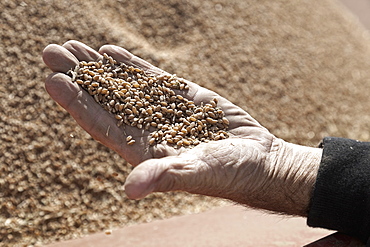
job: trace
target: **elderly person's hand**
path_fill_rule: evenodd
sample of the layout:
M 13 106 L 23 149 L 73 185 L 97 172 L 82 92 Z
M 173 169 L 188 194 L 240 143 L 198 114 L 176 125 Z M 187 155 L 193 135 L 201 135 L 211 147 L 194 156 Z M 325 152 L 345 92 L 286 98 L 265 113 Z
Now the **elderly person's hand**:
M 247 113 L 219 95 L 194 83 L 187 81 L 190 89 L 182 95 L 198 104 L 202 102 L 208 102 L 214 98 L 218 98 L 218 105 L 225 113 L 226 118 L 230 121 L 228 130 L 230 138 L 201 144 L 192 148 L 184 148 L 176 149 L 166 144 L 148 145 L 149 132 L 140 130 L 134 127 L 126 126 L 124 132 L 122 127 L 117 127 L 115 117 L 105 110 L 85 91 L 76 83 L 72 83 L 71 78 L 65 74 L 70 69 L 75 67 L 80 60 L 95 61 L 102 58 L 102 54 L 106 53 L 116 60 L 142 69 L 155 75 L 166 73 L 160 69 L 133 55 L 124 49 L 113 45 L 104 45 L 98 52 L 77 41 L 69 41 L 62 46 L 50 45 L 45 48 L 43 58 L 46 64 L 54 73 L 48 76 L 45 86 L 50 96 L 70 113 L 78 123 L 94 138 L 115 151 L 135 167 L 127 179 L 124 187 L 129 198 L 136 199 L 144 197 L 150 193 L 178 190 L 230 199 L 241 204 L 288 214 L 306 216 L 309 202 L 321 157 L 321 149 L 301 146 L 288 143 L 274 136 Z M 126 142 L 126 135 L 132 135 L 138 142 L 129 147 Z

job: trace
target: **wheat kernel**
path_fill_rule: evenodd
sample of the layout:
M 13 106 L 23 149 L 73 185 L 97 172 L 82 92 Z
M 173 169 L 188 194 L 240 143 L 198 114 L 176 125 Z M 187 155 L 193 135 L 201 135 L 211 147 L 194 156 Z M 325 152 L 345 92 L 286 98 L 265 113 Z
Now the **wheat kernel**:
M 139 115 L 139 113 L 136 107 L 134 105 L 132 108 L 132 113 L 136 115 Z
M 206 120 L 208 123 L 212 124 L 216 124 L 217 122 L 218 121 L 211 118 L 207 117 Z
M 149 141 L 149 145 L 153 145 L 155 143 L 156 139 L 155 138 L 151 138 Z
M 97 82 L 93 82 L 92 81 L 91 86 L 95 87 L 99 87 L 99 83 Z
M 194 117 L 192 116 L 191 115 L 188 119 L 193 122 L 197 121 L 198 120 Z
M 209 111 L 208 114 L 208 116 L 212 118 L 216 118 L 216 116 L 213 112 Z
M 191 142 L 189 140 L 185 139 L 183 140 L 183 144 L 187 146 L 191 145 Z

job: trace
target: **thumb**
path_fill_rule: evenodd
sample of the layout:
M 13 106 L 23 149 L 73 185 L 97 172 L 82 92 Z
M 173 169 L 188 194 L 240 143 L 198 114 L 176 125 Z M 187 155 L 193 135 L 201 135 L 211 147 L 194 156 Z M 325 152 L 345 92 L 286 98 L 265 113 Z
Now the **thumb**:
M 188 154 L 186 157 L 182 156 L 173 156 L 157 159 L 153 159 L 147 160 L 138 165 L 129 175 L 126 180 L 124 187 L 128 198 L 133 199 L 139 199 L 144 197 L 153 192 L 162 192 L 178 190 L 182 190 L 186 191 L 197 186 L 194 183 L 195 178 L 200 176 L 199 169 L 202 165 L 200 161 L 195 157 Z

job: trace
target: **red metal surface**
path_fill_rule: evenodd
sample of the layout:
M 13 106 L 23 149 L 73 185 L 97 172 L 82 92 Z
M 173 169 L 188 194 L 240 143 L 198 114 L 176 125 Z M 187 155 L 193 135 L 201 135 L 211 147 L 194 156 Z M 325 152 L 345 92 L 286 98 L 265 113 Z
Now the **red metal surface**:
M 232 246 L 255 247 L 292 247 L 303 246 L 323 237 L 333 232 L 327 230 L 307 227 L 305 218 L 289 217 L 267 214 L 259 211 L 251 210 L 241 206 L 228 206 L 208 211 L 203 213 L 176 217 L 165 220 L 154 221 L 154 222 L 115 229 L 108 235 L 103 232 L 91 235 L 78 239 L 51 244 L 47 247 L 62 247 L 66 246 L 71 247 L 120 247 L 124 246 L 147 247 L 228 247 Z

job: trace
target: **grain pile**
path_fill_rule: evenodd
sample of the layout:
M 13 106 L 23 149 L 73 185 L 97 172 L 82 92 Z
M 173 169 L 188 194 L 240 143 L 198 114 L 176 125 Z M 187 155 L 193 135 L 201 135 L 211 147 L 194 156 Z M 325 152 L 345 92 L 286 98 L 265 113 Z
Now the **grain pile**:
M 147 74 L 141 69 L 118 62 L 111 57 L 104 53 L 103 61 L 82 61 L 72 70 L 68 71 L 72 78 L 72 82 L 76 82 L 92 96 L 104 109 L 113 114 L 118 121 L 117 126 L 127 125 L 141 129 L 151 131 L 148 144 L 152 145 L 163 143 L 177 147 L 192 147 L 204 142 L 215 140 L 221 140 L 226 138 L 230 135 L 226 132 L 229 122 L 222 110 L 217 107 L 217 98 L 207 103 L 202 102 L 198 105 L 174 91 L 187 91 L 189 87 L 185 80 L 174 75 L 162 75 L 158 76 Z M 135 139 L 129 135 L 126 140 L 128 145 L 134 145 Z
M 125 178 L 131 169 L 118 155 L 96 142 L 80 128 L 68 114 L 49 98 L 42 85 L 49 72 L 40 58 L 44 47 L 51 43 L 62 44 L 71 38 L 81 41 L 96 49 L 107 43 L 122 46 L 159 67 L 217 92 L 243 108 L 278 136 L 292 142 L 314 145 L 324 136 L 332 135 L 369 140 L 370 121 L 368 112 L 370 81 L 369 43 L 367 34 L 332 0 L 315 0 L 307 2 L 254 0 L 250 1 L 231 0 L 220 2 L 215 0 L 199 1 L 162 0 L 158 1 L 92 0 L 87 1 L 1 0 L 0 5 L 0 74 L 0 146 L 0 246 L 24 246 L 72 238 L 94 232 L 208 209 L 222 203 L 208 198 L 179 193 L 155 194 L 143 200 L 133 201 L 127 199 L 122 189 Z

